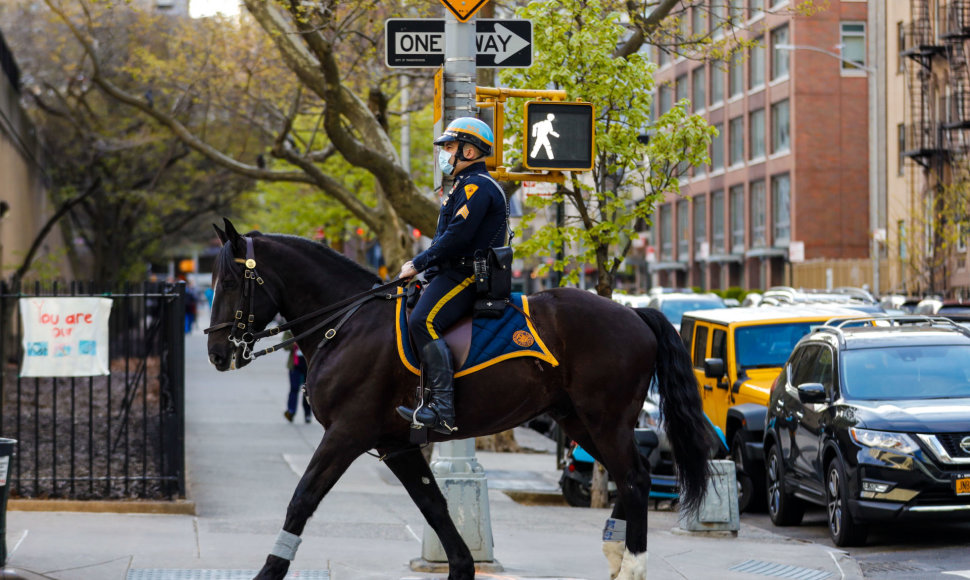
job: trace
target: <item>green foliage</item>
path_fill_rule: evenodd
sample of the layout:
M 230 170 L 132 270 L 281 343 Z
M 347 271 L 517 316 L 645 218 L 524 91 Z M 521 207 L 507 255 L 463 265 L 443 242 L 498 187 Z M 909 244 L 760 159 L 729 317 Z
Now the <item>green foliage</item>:
M 563 283 L 577 283 L 580 269 L 591 262 L 598 267 L 600 294 L 608 293 L 618 266 L 630 248 L 630 240 L 638 223 L 650 224 L 654 205 L 669 193 L 679 193 L 679 177 L 686 164 L 709 163 L 707 148 L 716 131 L 700 116 L 688 114 L 689 103 L 684 100 L 658 118 L 651 116 L 655 67 L 641 51 L 621 59 L 614 54 L 626 31 L 620 15 L 608 0 L 564 0 L 560 2 L 533 2 L 516 12 L 519 17 L 533 20 L 535 63 L 530 69 L 508 69 L 501 74 L 502 83 L 515 88 L 551 88 L 564 90 L 570 99 L 592 102 L 596 113 L 595 166 L 590 174 L 573 174 L 570 182 L 553 196 L 529 198 L 529 205 L 537 211 L 526 215 L 520 227 L 519 247 L 524 255 L 551 257 L 563 246 L 565 258 L 542 263 L 536 270 L 542 275 L 550 267 L 564 273 Z M 522 110 L 510 105 L 506 110 L 513 140 L 522 139 Z M 557 203 L 567 203 L 571 208 L 560 228 L 548 217 Z M 551 222 L 531 232 L 533 219 L 543 214 Z M 646 145 L 637 137 L 650 136 Z

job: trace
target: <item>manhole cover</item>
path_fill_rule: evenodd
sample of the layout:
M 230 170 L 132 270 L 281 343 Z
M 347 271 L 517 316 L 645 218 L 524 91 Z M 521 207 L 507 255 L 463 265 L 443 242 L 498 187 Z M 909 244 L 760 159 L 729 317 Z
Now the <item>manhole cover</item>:
M 801 580 L 823 580 L 830 577 L 831 573 L 827 571 L 756 560 L 748 560 L 730 568 L 731 571 L 735 571 L 759 575 L 782 578 L 787 578 Z
M 126 580 L 250 580 L 259 572 L 256 570 L 246 570 L 182 569 L 133 569 L 128 571 Z M 284 580 L 330 580 L 330 575 L 329 571 L 290 571 Z

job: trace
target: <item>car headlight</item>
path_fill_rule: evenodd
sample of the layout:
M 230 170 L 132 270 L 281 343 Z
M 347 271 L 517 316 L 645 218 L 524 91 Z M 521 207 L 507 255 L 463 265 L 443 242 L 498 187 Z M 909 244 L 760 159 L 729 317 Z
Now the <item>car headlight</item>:
M 861 445 L 868 447 L 884 449 L 906 454 L 910 454 L 916 452 L 919 448 L 915 441 L 907 434 L 870 430 L 858 428 L 850 428 L 849 430 L 854 440 Z

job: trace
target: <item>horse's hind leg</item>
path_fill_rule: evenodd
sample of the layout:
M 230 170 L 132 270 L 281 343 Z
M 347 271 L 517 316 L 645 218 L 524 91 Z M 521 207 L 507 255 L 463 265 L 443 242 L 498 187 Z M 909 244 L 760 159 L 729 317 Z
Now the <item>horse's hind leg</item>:
M 355 459 L 365 451 L 370 448 L 369 444 L 359 442 L 352 437 L 339 434 L 333 428 L 325 433 L 299 483 L 290 501 L 283 527 L 271 552 L 255 580 L 281 580 L 285 577 L 291 561 L 294 557 L 307 521 L 313 514 L 320 502 Z
M 419 448 L 414 447 L 402 452 L 390 451 L 384 461 L 401 482 L 429 524 L 436 533 L 447 555 L 449 564 L 449 573 L 448 580 L 474 580 L 474 562 L 470 551 L 461 537 L 448 512 L 446 500 L 435 481 L 432 473 Z
M 639 453 L 633 438 L 633 430 L 617 434 L 613 428 L 600 428 L 594 436 L 577 416 L 559 420 L 566 432 L 606 467 L 617 485 L 618 495 L 610 520 L 604 533 L 603 551 L 608 561 L 611 579 L 622 580 L 646 580 L 648 501 L 651 483 L 648 465 Z M 620 445 L 607 444 L 618 440 Z

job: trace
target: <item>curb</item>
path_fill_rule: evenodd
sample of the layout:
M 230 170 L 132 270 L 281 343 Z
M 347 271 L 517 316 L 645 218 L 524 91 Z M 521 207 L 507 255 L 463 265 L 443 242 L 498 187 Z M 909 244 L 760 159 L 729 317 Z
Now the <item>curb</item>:
M 68 500 L 8 499 L 7 511 L 40 512 L 74 512 L 97 513 L 148 514 L 181 515 L 196 515 L 196 507 L 194 501 L 185 500 L 165 501 L 114 501 L 94 500 L 90 501 Z

